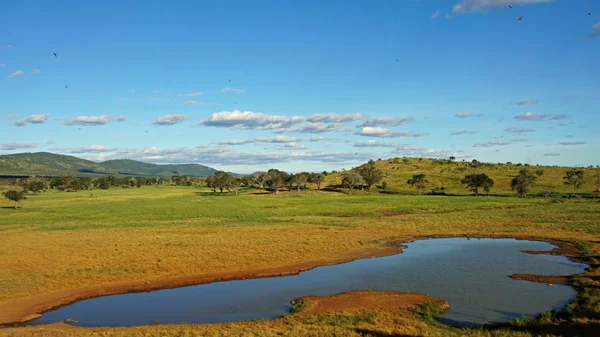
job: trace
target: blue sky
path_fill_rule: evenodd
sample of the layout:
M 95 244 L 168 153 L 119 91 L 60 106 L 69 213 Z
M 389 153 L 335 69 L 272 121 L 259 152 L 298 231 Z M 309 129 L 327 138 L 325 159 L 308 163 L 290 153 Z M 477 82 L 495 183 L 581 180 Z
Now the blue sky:
M 305 1 L 106 1 L 94 4 L 80 1 L 25 1 L 0 4 L 0 154 L 41 151 L 69 154 L 93 160 L 128 158 L 156 163 L 196 163 L 243 173 L 275 167 L 291 171 L 349 168 L 370 159 L 407 156 L 454 157 L 470 160 L 568 165 L 595 165 L 599 162 L 600 78 L 600 2 L 589 0 L 489 0 Z

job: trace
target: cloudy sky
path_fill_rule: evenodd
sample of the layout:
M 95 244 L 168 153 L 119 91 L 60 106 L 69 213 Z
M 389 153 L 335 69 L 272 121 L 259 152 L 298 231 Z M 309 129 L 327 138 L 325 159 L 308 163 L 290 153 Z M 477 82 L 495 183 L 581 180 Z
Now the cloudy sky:
M 127 158 L 156 163 L 196 163 L 243 173 L 275 167 L 291 171 L 349 168 L 370 159 L 404 156 L 455 157 L 470 160 L 568 165 L 596 165 L 600 159 L 600 1 L 534 0 L 492 0 L 304 1 L 271 0 L 258 2 L 244 1 L 165 2 L 161 1 L 108 1 L 92 4 L 79 1 L 54 1 L 0 2 L 0 126 L 0 154 L 41 151 L 69 154 L 93 160 Z

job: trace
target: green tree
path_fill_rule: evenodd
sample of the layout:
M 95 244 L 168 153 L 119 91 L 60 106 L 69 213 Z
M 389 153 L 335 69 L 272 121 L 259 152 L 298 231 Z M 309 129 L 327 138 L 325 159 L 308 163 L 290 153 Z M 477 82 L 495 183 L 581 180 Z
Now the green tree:
M 494 181 L 489 177 L 485 174 L 471 174 L 465 176 L 461 183 L 466 185 L 476 196 L 479 195 L 479 189 L 482 188 L 485 192 L 489 194 L 490 189 L 494 186 Z
M 419 193 L 420 195 L 425 188 L 425 184 L 429 182 L 425 179 L 426 175 L 424 174 L 415 174 L 417 175 L 413 175 L 413 177 L 406 182 L 406 183 L 412 187 L 417 189 L 418 195 Z
M 309 182 L 314 183 L 317 187 L 317 189 L 321 190 L 321 184 L 324 182 L 325 178 L 325 174 L 321 173 L 311 173 L 309 177 Z
M 31 191 L 34 194 L 36 194 L 45 189 L 45 184 L 41 181 L 35 180 L 37 181 L 29 181 L 23 184 L 23 189 L 27 191 Z
M 566 172 L 564 178 L 563 176 L 564 182 L 564 184 L 570 187 L 571 189 L 571 193 L 574 193 L 576 189 L 580 187 L 584 180 L 584 171 L 579 169 L 571 169 Z
M 358 186 L 362 186 L 364 184 L 364 180 L 362 176 L 358 173 L 354 171 L 349 171 L 351 172 L 347 172 L 342 175 L 342 185 L 347 188 L 349 189 L 350 193 L 354 188 Z
M 525 196 L 530 189 L 535 186 L 537 176 L 529 171 L 528 169 L 521 169 L 518 175 L 513 178 L 510 185 L 512 190 L 517 192 L 521 197 Z
M 293 175 L 292 178 L 293 183 L 296 185 L 298 192 L 300 191 L 301 187 L 305 185 L 308 180 L 308 177 L 306 173 L 300 173 Z
M 361 167 L 360 167 L 358 171 L 367 186 L 368 190 L 371 190 L 371 187 L 378 182 L 383 178 L 383 172 L 376 167 L 375 161 L 369 159 L 369 162 Z
M 205 182 L 206 186 L 212 190 L 214 192 L 216 192 L 215 176 L 208 176 L 205 180 Z
M 230 179 L 229 177 L 227 184 L 227 188 L 229 192 L 234 191 L 235 195 L 238 195 L 239 188 L 242 183 L 242 179 L 240 178 L 234 177 L 230 175 L 229 174 Z
M 3 192 L 3 196 L 7 199 L 16 203 L 15 204 L 14 208 L 17 209 L 18 207 L 18 202 L 22 200 L 26 199 L 25 192 L 26 191 L 8 190 L 10 191 Z
M 289 175 L 285 172 L 275 169 L 270 169 L 267 173 L 266 180 L 266 184 L 270 189 L 275 190 L 275 193 L 278 194 L 280 189 L 285 186 L 285 184 Z
M 214 174 L 214 184 L 215 188 L 219 189 L 221 193 L 222 193 L 224 189 L 229 188 L 231 185 L 231 180 L 233 177 L 229 174 L 223 171 L 219 171 Z

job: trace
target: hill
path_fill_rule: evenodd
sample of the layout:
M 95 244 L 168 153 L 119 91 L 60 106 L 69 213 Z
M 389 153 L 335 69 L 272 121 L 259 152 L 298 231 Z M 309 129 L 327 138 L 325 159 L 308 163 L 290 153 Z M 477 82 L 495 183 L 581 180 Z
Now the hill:
M 211 175 L 217 170 L 206 166 L 194 164 L 174 165 L 160 165 L 152 164 L 131 160 L 114 160 L 98 163 L 72 156 L 56 154 L 45 152 L 39 152 L 37 153 L 25 153 L 6 155 L 0 155 L 0 176 L 20 176 L 29 175 L 52 176 L 63 176 L 70 175 L 83 177 L 88 176 L 111 175 L 118 175 L 131 176 L 135 175 L 144 176 L 171 176 L 176 175 L 197 176 L 201 177 Z
M 510 163 L 481 163 L 474 165 L 470 162 L 457 161 L 453 162 L 446 160 L 422 158 L 391 158 L 376 161 L 376 166 L 385 174 L 383 179 L 387 184 L 386 190 L 390 193 L 417 193 L 406 183 L 413 175 L 423 173 L 428 181 L 425 192 L 429 192 L 436 187 L 444 187 L 447 194 L 466 195 L 471 193 L 461 182 L 465 175 L 479 173 L 485 173 L 494 180 L 495 184 L 491 191 L 492 194 L 507 195 L 514 195 L 510 188 L 510 182 L 519 171 L 525 168 L 534 172 L 539 170 L 543 171 L 531 193 L 549 194 L 554 193 L 569 193 L 571 189 L 562 182 L 566 171 L 573 168 L 568 167 L 514 164 Z M 595 192 L 597 187 L 597 171 L 593 168 L 579 168 L 584 171 L 585 177 L 584 182 L 577 192 L 582 193 L 588 193 Z M 326 184 L 331 185 L 340 184 L 342 171 L 326 176 Z

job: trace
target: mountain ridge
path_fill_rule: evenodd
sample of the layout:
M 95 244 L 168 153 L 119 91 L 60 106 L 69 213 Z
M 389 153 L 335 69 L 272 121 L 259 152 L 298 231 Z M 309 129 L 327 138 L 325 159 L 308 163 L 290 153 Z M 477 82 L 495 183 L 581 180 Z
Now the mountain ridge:
M 127 159 L 118 159 L 105 161 L 100 163 L 73 156 L 46 152 L 28 152 L 14 154 L 0 155 L 0 176 L 30 176 L 34 175 L 47 176 L 66 176 L 71 175 L 81 177 L 90 177 L 107 175 L 130 176 L 154 176 L 163 177 L 177 175 L 204 177 L 214 174 L 217 170 L 210 167 L 198 164 L 154 164 Z

